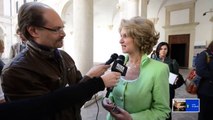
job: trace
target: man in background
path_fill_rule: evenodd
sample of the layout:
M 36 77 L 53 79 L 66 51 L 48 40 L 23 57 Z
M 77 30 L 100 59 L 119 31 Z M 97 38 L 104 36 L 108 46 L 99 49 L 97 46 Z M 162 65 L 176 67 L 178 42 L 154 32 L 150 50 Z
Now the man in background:
M 27 40 L 24 36 L 20 31 L 21 30 L 17 29 L 16 33 L 18 36 L 18 42 L 11 46 L 11 48 L 9 56 L 10 59 L 14 58 L 17 54 L 19 54 L 22 50 L 26 48 L 26 42 Z
M 1 38 L 0 41 L 0 76 L 2 71 L 2 70 L 5 64 L 4 63 L 1 58 L 2 55 L 4 51 L 4 42 Z M 2 90 L 1 85 L 0 86 L 0 104 L 4 102 L 5 102 L 4 95 L 3 91 Z M 0 79 L 0 84 L 1 84 L 1 80 Z

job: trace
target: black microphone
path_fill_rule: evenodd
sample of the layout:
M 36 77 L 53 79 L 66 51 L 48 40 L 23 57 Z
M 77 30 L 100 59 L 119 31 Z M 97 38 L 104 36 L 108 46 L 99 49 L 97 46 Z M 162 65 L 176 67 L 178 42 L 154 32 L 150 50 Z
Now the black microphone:
M 117 60 L 118 54 L 114 53 L 113 53 L 108 61 L 106 61 L 105 65 L 109 65 L 114 61 L 115 61 L 116 58 Z
M 127 71 L 127 68 L 124 64 L 125 57 L 123 55 L 119 55 L 118 57 L 114 62 L 112 66 L 111 71 L 114 71 L 122 73 L 121 74 L 121 76 L 125 76 Z
M 114 62 L 112 66 L 111 71 L 120 72 L 122 76 L 125 76 L 127 71 L 127 68 L 124 64 L 125 57 L 123 55 L 119 55 L 118 57 Z M 112 93 L 113 87 L 110 88 L 107 88 L 107 92 L 105 97 L 108 98 L 108 97 L 110 93 L 111 91 Z

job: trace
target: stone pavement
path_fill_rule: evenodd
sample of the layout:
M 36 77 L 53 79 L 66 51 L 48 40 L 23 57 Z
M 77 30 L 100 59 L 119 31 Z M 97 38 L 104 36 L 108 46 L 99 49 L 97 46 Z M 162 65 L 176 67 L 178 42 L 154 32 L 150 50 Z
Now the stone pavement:
M 84 108 L 83 106 L 82 111 L 81 113 L 82 115 L 82 119 L 85 120 L 101 120 L 105 120 L 107 112 L 106 109 L 105 111 L 101 105 L 100 100 L 98 100 L 99 112 L 98 111 L 98 108 L 96 103 L 93 104 Z M 198 113 L 172 113 L 172 120 L 197 120 L 198 115 L 196 114 Z M 175 98 L 194 98 L 198 96 L 187 94 L 189 93 L 186 93 L 185 89 L 185 85 L 182 85 L 180 88 L 176 89 L 176 94 Z M 187 69 L 181 69 L 180 72 L 183 76 L 185 78 L 187 73 L 188 73 L 189 70 Z M 105 95 L 105 92 L 100 92 L 102 93 L 98 93 L 101 94 Z M 98 117 L 97 115 L 97 111 L 98 113 Z M 97 117 L 97 119 L 96 119 L 96 115 Z

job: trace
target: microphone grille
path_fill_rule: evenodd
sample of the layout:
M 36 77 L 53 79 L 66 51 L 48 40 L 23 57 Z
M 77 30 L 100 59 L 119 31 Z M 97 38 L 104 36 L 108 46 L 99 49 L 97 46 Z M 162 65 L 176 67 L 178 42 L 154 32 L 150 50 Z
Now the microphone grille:
M 124 61 L 125 59 L 126 58 L 122 55 L 119 55 L 118 58 L 119 59 Z
M 119 55 L 117 59 L 117 62 L 118 60 L 120 64 L 124 64 L 125 57 L 123 55 Z
M 111 58 L 115 60 L 116 58 L 117 60 L 118 55 L 119 54 L 115 53 L 111 55 Z

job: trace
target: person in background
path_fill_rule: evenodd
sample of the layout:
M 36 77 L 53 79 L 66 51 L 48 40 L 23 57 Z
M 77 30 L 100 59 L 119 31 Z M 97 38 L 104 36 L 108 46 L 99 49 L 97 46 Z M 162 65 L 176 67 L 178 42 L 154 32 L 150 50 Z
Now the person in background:
M 4 42 L 1 38 L 0 41 L 0 55 L 1 53 L 0 57 L 2 58 L 2 55 L 4 51 Z M 4 94 L 2 90 L 1 86 L 0 84 L 0 103 L 6 102 L 5 101 Z M 2 60 L 1 58 L 0 60 L 0 74 L 1 76 L 2 70 L 5 64 Z M 0 83 L 1 84 L 1 80 Z
M 169 68 L 170 72 L 180 76 L 181 77 L 179 73 L 179 66 L 176 60 L 174 59 L 172 59 L 168 56 L 170 55 L 169 50 L 170 52 L 169 44 L 165 42 L 161 42 L 157 45 L 156 52 L 156 57 L 152 59 L 154 59 L 160 61 L 167 64 Z M 181 83 L 177 82 L 179 83 L 175 82 L 174 84 L 169 84 L 170 98 L 170 107 L 172 110 L 172 100 L 175 96 L 175 89 L 181 86 L 184 82 L 183 80 Z M 170 117 L 166 120 L 171 120 L 172 118 L 171 114 L 170 112 Z
M 26 48 L 26 44 L 27 40 L 22 33 L 21 33 L 19 28 L 16 30 L 16 34 L 18 35 L 18 42 L 12 45 L 11 48 L 9 56 L 10 59 L 14 58 L 17 54 L 19 54 L 22 50 Z
M 156 50 L 153 50 L 150 56 L 150 58 L 155 59 L 156 57 Z
M 213 106 L 213 41 L 211 41 L 206 50 L 203 51 L 196 57 L 195 62 L 196 70 L 196 74 L 201 77 L 201 80 L 199 81 L 198 90 L 197 94 L 199 99 L 200 99 L 200 111 L 198 114 L 198 120 L 212 120 L 212 118 L 213 110 L 212 112 Z
M 127 120 L 165 120 L 168 116 L 170 111 L 169 104 L 169 85 L 168 81 L 169 75 L 169 69 L 167 65 L 160 62 L 152 59 L 148 57 L 157 41 L 159 38 L 159 33 L 155 31 L 154 25 L 151 21 L 145 18 L 139 17 L 134 17 L 129 20 L 122 19 L 119 30 L 121 38 L 120 39 L 121 48 L 123 53 L 127 54 L 125 58 L 125 65 L 128 67 L 126 75 L 121 77 L 118 84 L 113 89 L 108 98 L 103 98 L 103 107 L 111 113 L 107 115 L 107 120 L 119 120 L 118 117 L 128 118 Z M 116 105 L 119 109 L 118 114 L 114 114 L 113 109 L 107 109 Z M 123 110 L 120 112 L 120 108 Z M 129 118 L 128 115 L 132 116 Z M 110 101 L 112 102 L 105 102 Z
M 2 60 L 2 55 L 4 52 L 4 47 L 5 49 L 4 44 L 4 42 L 1 38 L 0 41 L 0 76 L 2 71 L 2 70 L 5 64 Z
M 92 67 L 90 71 L 83 76 L 77 68 L 73 59 L 64 50 L 59 50 L 63 45 L 63 40 L 65 36 L 64 28 L 64 24 L 62 20 L 55 10 L 45 4 L 38 2 L 29 2 L 22 5 L 19 10 L 18 15 L 18 27 L 20 31 L 24 36 L 27 40 L 27 47 L 20 53 L 9 63 L 5 67 L 2 72 L 2 88 L 5 95 L 7 101 L 12 101 L 36 97 L 37 96 L 41 96 L 63 87 L 70 86 L 84 82 L 91 78 L 98 77 L 102 76 L 106 70 L 111 66 L 109 65 L 99 65 Z M 81 108 L 85 102 L 90 99 L 84 100 L 71 105 L 67 109 L 59 110 L 47 117 L 46 119 L 55 120 L 81 120 L 81 116 L 80 112 Z M 116 72 L 110 72 L 107 78 L 115 80 L 119 78 L 120 74 Z
M 0 83 L 0 104 L 5 102 L 4 94 L 2 90 L 1 84 L 1 80 Z

